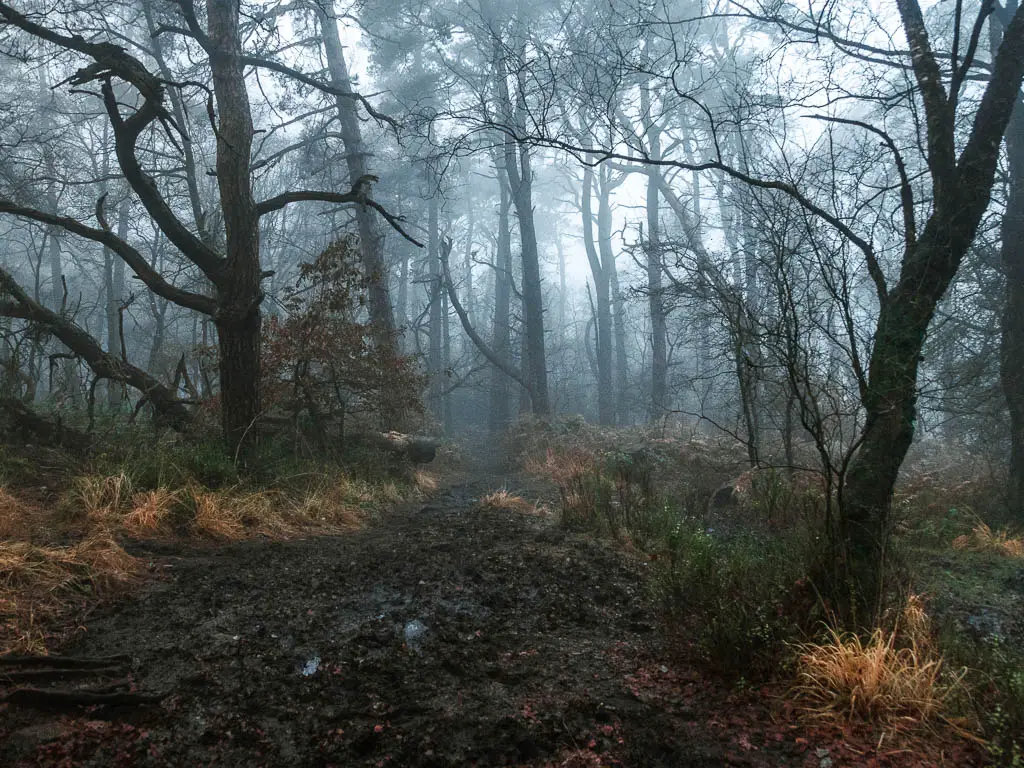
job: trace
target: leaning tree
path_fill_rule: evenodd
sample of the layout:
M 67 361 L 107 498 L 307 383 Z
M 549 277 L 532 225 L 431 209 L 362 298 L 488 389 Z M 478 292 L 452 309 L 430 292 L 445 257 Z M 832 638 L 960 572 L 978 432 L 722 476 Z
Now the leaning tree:
M 661 10 L 633 3 L 634 16 L 654 34 L 673 41 L 673 56 L 654 62 L 639 60 L 629 51 L 605 48 L 601 56 L 618 55 L 628 100 L 632 82 L 655 77 L 694 110 L 706 139 L 690 154 L 653 156 L 639 136 L 623 133 L 605 147 L 588 146 L 543 112 L 523 120 L 503 120 L 497 127 L 517 140 L 564 149 L 587 165 L 611 162 L 723 175 L 748 186 L 785 195 L 833 230 L 848 248 L 858 251 L 876 297 L 873 327 L 859 381 L 861 424 L 854 453 L 837 489 L 844 577 L 841 590 L 853 595 L 854 620 L 867 621 L 882 599 L 891 508 L 896 481 L 915 434 L 919 368 L 929 325 L 973 242 L 991 199 L 1003 138 L 1019 98 L 1024 69 L 1024 9 L 998 7 L 1000 22 L 989 61 L 979 61 L 982 38 L 997 7 L 995 0 L 983 0 L 973 15 L 957 0 L 948 12 L 936 11 L 930 23 L 943 29 L 948 44 L 940 47 L 933 40 L 918 0 L 896 0 L 894 11 L 908 46 L 892 46 L 854 30 L 854 21 L 833 4 L 808 10 L 784 3 L 770 3 L 720 15 L 776 31 L 772 51 L 808 46 L 827 59 L 825 73 L 844 72 L 844 62 L 865 66 L 868 86 L 891 83 L 886 74 L 895 72 L 893 92 L 862 97 L 851 83 L 835 83 L 843 98 L 828 99 L 816 118 L 875 136 L 892 155 L 898 243 L 875 243 L 875 233 L 854 215 L 842 211 L 834 193 L 810 180 L 763 175 L 730 161 L 723 147 L 732 123 L 709 103 L 707 86 L 716 76 L 705 72 L 699 89 L 681 88 L 682 75 L 696 64 L 683 58 L 701 50 L 691 31 L 716 16 L 688 16 L 684 7 L 669 3 Z M 873 108 L 902 111 L 904 124 L 922 119 L 916 130 L 921 168 L 912 168 L 886 128 L 863 118 Z M 762 112 L 811 109 L 807 94 L 780 92 L 749 99 Z M 530 75 L 556 93 L 558 52 L 549 50 Z M 572 67 L 581 69 L 583 54 L 577 50 L 562 58 Z M 593 91 L 607 98 L 608 79 L 595 82 Z M 785 143 L 780 143 L 782 172 L 787 166 Z M 883 250 L 899 250 L 893 260 L 883 259 Z M 875 18 L 872 29 L 883 28 L 884 18 Z M 841 111 L 844 104 L 859 105 L 859 110 Z M 546 108 L 560 100 L 556 95 L 545 102 Z M 579 103 L 564 95 L 564 104 Z

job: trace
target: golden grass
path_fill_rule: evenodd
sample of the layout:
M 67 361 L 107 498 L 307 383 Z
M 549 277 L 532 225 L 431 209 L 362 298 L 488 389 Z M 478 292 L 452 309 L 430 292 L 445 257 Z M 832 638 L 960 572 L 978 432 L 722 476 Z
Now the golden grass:
M 227 495 L 190 488 L 188 502 L 193 508 L 191 531 L 199 535 L 223 539 L 241 539 L 247 531 L 242 523 L 239 505 Z
M 25 502 L 12 494 L 6 488 L 0 488 L 0 539 L 31 539 L 38 529 L 42 521 L 42 511 L 34 505 Z
M 437 475 L 419 469 L 407 485 L 399 481 L 371 482 L 336 474 L 298 476 L 298 481 L 277 489 L 253 489 L 242 486 L 213 490 L 195 482 L 180 488 L 141 489 L 134 486 L 130 474 L 86 475 L 74 478 L 56 505 L 37 504 L 0 487 L 0 652 L 42 653 L 77 630 L 81 612 L 98 598 L 131 586 L 143 571 L 142 563 L 122 549 L 118 537 L 140 538 L 174 536 L 229 541 L 261 536 L 281 538 L 319 533 L 338 534 L 363 528 L 374 509 L 435 492 L 439 486 Z M 47 545 L 70 536 L 78 542 L 69 546 Z
M 80 535 L 102 532 L 140 538 L 157 536 L 184 535 L 223 540 L 238 540 L 255 536 L 288 537 L 316 531 L 333 534 L 364 528 L 369 512 L 386 505 L 401 502 L 416 494 L 428 495 L 439 488 L 437 476 L 419 469 L 408 487 L 396 481 L 374 483 L 337 474 L 304 479 L 300 487 L 291 489 L 252 489 L 240 486 L 215 491 L 194 483 L 177 490 L 162 488 L 137 492 L 127 474 L 77 477 L 61 500 L 59 516 L 50 515 L 41 526 L 50 532 L 63 531 Z M 0 488 L 0 534 L 23 540 L 36 525 L 23 522 L 33 519 L 14 497 L 6 497 Z
M 350 484 L 325 484 L 291 502 L 291 510 L 290 519 L 293 525 L 304 527 L 321 526 L 344 532 L 358 530 L 365 527 L 367 516 L 364 506 L 372 502 L 369 495 Z
M 560 485 L 567 483 L 585 473 L 593 471 L 598 467 L 598 460 L 596 455 L 588 451 L 577 449 L 566 451 L 559 451 L 549 447 L 545 452 L 545 459 L 541 461 L 531 457 L 526 459 L 524 463 L 524 470 L 532 475 L 548 478 Z
M 127 534 L 138 537 L 155 535 L 166 531 L 168 519 L 174 509 L 181 501 L 181 493 L 164 488 L 137 493 L 132 496 L 131 509 L 119 519 L 119 525 Z
M 890 726 L 927 724 L 942 715 L 957 681 L 943 681 L 943 660 L 930 643 L 930 621 L 919 598 L 911 595 L 903 611 L 900 626 L 891 631 L 876 628 L 866 640 L 856 635 L 830 628 L 827 642 L 805 644 L 798 647 L 796 696 L 808 713 L 817 716 L 879 723 Z
M 141 562 L 129 554 L 108 534 L 97 533 L 70 547 L 43 547 L 24 542 L 0 541 L 0 652 L 45 652 L 47 634 L 62 614 L 68 613 L 86 598 L 109 594 L 127 587 L 135 581 L 143 569 Z
M 340 475 L 311 476 L 293 489 L 252 489 L 239 486 L 215 491 L 194 483 L 180 489 L 137 490 L 126 473 L 76 477 L 55 508 L 28 503 L 0 487 L 0 653 L 12 651 L 44 653 L 55 631 L 74 630 L 67 620 L 88 601 L 131 585 L 142 571 L 142 564 L 122 548 L 117 537 L 187 536 L 225 541 L 256 537 L 285 538 L 313 533 L 339 534 L 363 528 L 372 510 L 438 489 L 435 475 L 419 471 L 409 487 L 395 482 L 373 483 Z M 42 546 L 46 542 L 69 535 L 79 539 L 73 546 Z
M 543 514 L 545 510 L 537 504 L 529 502 L 521 497 L 511 493 L 506 488 L 487 494 L 479 499 L 475 505 L 478 510 L 485 511 L 501 511 L 532 515 Z
M 74 478 L 71 488 L 64 500 L 64 505 L 73 518 L 85 520 L 88 525 L 107 525 L 122 512 L 131 507 L 133 492 L 133 485 L 129 476 L 122 472 L 115 475 L 106 476 L 100 475 L 85 475 Z
M 1007 530 L 995 532 L 985 523 L 979 522 L 970 533 L 959 536 L 953 540 L 952 545 L 954 549 L 998 554 L 1011 557 L 1024 557 L 1024 537 L 1018 536 L 1011 536 Z

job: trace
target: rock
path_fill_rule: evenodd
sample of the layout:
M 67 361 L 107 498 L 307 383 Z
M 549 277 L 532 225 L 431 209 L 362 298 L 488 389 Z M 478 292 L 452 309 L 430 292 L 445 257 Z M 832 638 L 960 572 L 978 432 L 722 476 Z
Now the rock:
M 425 624 L 417 619 L 407 622 L 403 631 L 405 643 L 407 647 L 417 653 L 421 653 L 423 641 L 428 631 L 428 629 Z
M 319 670 L 321 662 L 321 658 L 316 654 L 306 661 L 300 673 L 305 677 L 309 677 L 315 675 Z
M 1000 639 L 1005 637 L 1004 618 L 994 609 L 986 607 L 980 607 L 973 613 L 967 615 L 964 621 L 973 634 L 982 639 L 990 637 Z

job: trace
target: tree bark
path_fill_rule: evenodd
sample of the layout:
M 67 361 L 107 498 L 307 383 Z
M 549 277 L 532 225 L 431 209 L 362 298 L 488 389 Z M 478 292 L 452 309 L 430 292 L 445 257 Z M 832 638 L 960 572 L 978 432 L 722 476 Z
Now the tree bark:
M 439 420 L 443 418 L 442 409 L 443 374 L 442 353 L 442 324 L 441 273 L 439 245 L 439 230 L 438 193 L 436 181 L 428 171 L 427 178 L 428 200 L 428 293 L 429 341 L 427 363 L 429 381 L 428 386 L 428 409 L 433 417 Z
M 1001 142 L 1018 98 L 1024 71 L 1024 13 L 1018 10 L 1010 21 L 991 67 L 991 77 L 973 119 L 972 131 L 958 157 L 955 150 L 955 89 L 947 95 L 939 67 L 931 48 L 920 7 L 915 0 L 897 0 L 927 121 L 928 165 L 932 175 L 933 211 L 917 239 L 909 232 L 898 281 L 890 291 L 880 285 L 880 305 L 864 398 L 865 420 L 859 448 L 851 462 L 840 501 L 842 531 L 846 546 L 847 574 L 853 594 L 854 622 L 864 623 L 878 611 L 884 591 L 888 532 L 892 498 L 899 470 L 914 437 L 918 369 L 926 333 L 937 306 L 955 276 L 990 201 Z
M 1008 407 L 1010 422 L 1011 451 L 1008 466 L 1008 502 L 1012 513 L 1018 521 L 1024 522 L 1024 104 L 1018 96 L 1005 136 L 1008 169 L 1006 206 L 1001 226 L 1001 259 L 1006 285 L 1001 327 L 1000 375 L 1002 388 Z M 1004 17 L 990 21 L 990 42 L 993 55 L 998 51 L 1005 22 Z M 1003 13 L 1015 11 L 1017 3 L 1013 0 Z
M 532 413 L 545 419 L 550 415 L 543 317 L 544 309 L 538 245 L 533 211 L 532 194 L 533 177 L 529 146 L 506 133 L 504 144 L 504 162 L 519 225 L 523 282 L 522 286 L 525 331 L 524 346 L 526 354 L 524 363 L 531 385 L 530 390 Z M 524 136 L 525 100 L 521 82 L 516 85 L 516 101 L 514 107 L 509 91 L 507 71 L 499 42 L 495 40 L 496 75 L 501 115 L 506 124 L 519 126 L 518 133 Z
M 663 267 L 660 238 L 659 202 L 659 186 L 662 182 L 660 167 L 651 164 L 647 167 L 646 210 L 647 239 L 645 243 L 647 290 L 651 330 L 651 383 L 649 413 L 649 421 L 653 423 L 660 419 L 669 407 L 667 383 L 668 366 L 667 359 L 667 326 L 663 290 Z M 645 129 L 648 145 L 648 153 L 653 161 L 661 161 L 661 128 L 651 119 L 649 90 L 646 85 L 641 88 L 642 112 L 646 119 Z
M 251 428 L 261 411 L 260 383 L 261 373 L 261 270 L 259 252 L 259 219 L 252 193 L 250 169 L 253 126 L 241 57 L 241 43 L 239 35 L 239 8 L 235 0 L 207 0 L 210 46 L 210 60 L 218 114 L 216 170 L 226 237 L 226 269 L 218 287 L 218 310 L 215 319 L 219 337 L 222 427 L 230 449 L 244 454 L 255 438 L 256 432 Z
M 491 339 L 491 347 L 496 355 L 506 366 L 510 367 L 511 337 L 511 291 L 510 287 L 512 265 L 510 219 L 511 200 L 506 176 L 500 162 L 495 162 L 495 168 L 500 190 L 498 211 L 496 261 L 494 272 L 494 309 Z M 497 366 L 493 366 L 491 373 L 489 419 L 489 428 L 492 434 L 502 433 L 510 422 L 510 399 L 509 376 Z
M 613 377 L 612 315 L 610 301 L 609 275 L 604 255 L 610 251 L 610 244 L 601 243 L 600 252 L 596 244 L 593 229 L 592 193 L 594 184 L 594 175 L 592 167 L 584 165 L 581 198 L 582 223 L 584 244 L 594 283 L 594 291 L 596 330 L 596 348 L 595 353 L 597 374 L 598 420 L 601 425 L 615 425 Z M 607 234 L 610 239 L 610 215 L 605 216 L 604 208 L 607 204 L 601 191 L 598 240 Z
M 1002 224 L 1002 261 L 1006 282 L 1006 293 L 1002 321 L 1001 358 L 1001 381 L 1010 416 L 1011 446 L 1008 480 L 1009 502 L 1013 513 L 1019 521 L 1024 522 L 1024 107 L 1018 102 L 1007 138 L 1007 153 L 1010 159 L 1009 190 L 1006 210 Z
M 619 284 L 615 254 L 612 247 L 612 213 L 610 201 L 611 184 L 610 169 L 605 165 L 601 170 L 601 181 L 598 220 L 599 246 L 603 265 L 607 278 L 613 312 L 612 323 L 614 359 L 615 422 L 621 425 L 627 423 L 628 367 L 625 336 L 625 304 Z
M 104 276 L 106 307 L 106 344 L 108 353 L 117 356 L 121 354 L 120 320 L 120 310 L 123 299 L 124 279 L 124 262 L 113 253 L 108 247 L 104 247 Z M 108 408 L 114 412 L 120 411 L 123 401 L 123 389 L 113 382 L 108 382 L 107 393 Z M 129 203 L 126 197 L 118 207 L 118 237 L 125 240 L 128 234 L 129 212 Z
M 361 259 L 368 283 L 368 306 L 377 345 L 391 350 L 395 343 L 395 325 L 389 285 L 389 272 L 384 255 L 384 237 L 371 210 L 365 205 L 356 205 L 355 212 L 359 232 Z M 354 186 L 362 179 L 368 176 L 368 154 L 363 141 L 358 114 L 358 104 L 355 98 L 338 95 L 335 99 L 350 184 Z M 340 39 L 333 0 L 322 0 L 315 3 L 321 26 L 325 53 L 332 85 L 343 93 L 353 93 L 352 84 Z

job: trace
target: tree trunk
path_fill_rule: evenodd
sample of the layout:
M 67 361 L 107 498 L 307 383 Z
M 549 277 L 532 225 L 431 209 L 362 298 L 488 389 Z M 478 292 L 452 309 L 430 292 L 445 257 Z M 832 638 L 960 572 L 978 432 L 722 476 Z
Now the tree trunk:
M 430 196 L 428 203 L 428 261 L 429 341 L 427 366 L 428 370 L 428 409 L 432 416 L 439 420 L 443 418 L 442 409 L 442 317 L 440 256 L 439 251 L 438 192 L 432 176 L 428 173 L 428 192 Z
M 956 110 L 944 88 L 939 66 L 930 45 L 923 15 L 916 0 L 897 0 L 900 14 L 912 55 L 912 64 L 927 117 L 928 163 L 932 178 L 932 212 L 918 237 L 908 230 L 899 280 L 891 290 L 884 289 L 884 277 L 879 288 L 880 309 L 870 358 L 867 387 L 863 397 L 865 421 L 860 437 L 860 447 L 851 461 L 840 499 L 841 526 L 846 550 L 846 571 L 853 600 L 853 621 L 863 624 L 878 611 L 883 593 L 887 540 L 892 497 L 899 470 L 914 437 L 918 371 L 925 336 L 937 305 L 956 275 L 990 201 L 1001 142 L 1017 103 L 1024 70 L 1024 15 L 1017 9 L 1008 24 L 991 69 L 992 75 L 973 118 L 972 129 L 958 157 L 955 150 Z
M 614 313 L 612 325 L 614 344 L 615 362 L 614 366 L 615 382 L 614 386 L 616 422 L 622 425 L 628 421 L 627 407 L 628 385 L 628 364 L 625 335 L 625 304 L 619 284 L 615 254 L 612 248 L 612 214 L 610 202 L 610 170 L 605 166 L 602 170 L 602 176 L 598 220 L 599 243 L 610 292 L 612 308 Z
M 410 259 L 408 248 L 403 246 L 400 266 L 397 305 L 397 316 L 400 327 L 405 328 L 408 323 L 408 297 L 409 263 Z
M 511 291 L 510 287 L 512 262 L 511 249 L 510 214 L 511 201 L 506 177 L 500 163 L 495 162 L 500 190 L 498 214 L 496 260 L 494 275 L 494 309 L 491 347 L 498 358 L 508 363 L 511 349 Z M 489 429 L 494 434 L 502 432 L 507 428 L 510 418 L 509 377 L 496 366 L 492 366 L 491 373 L 489 420 Z
M 250 165 L 253 125 L 240 54 L 239 7 L 233 0 L 207 0 L 210 44 L 210 57 L 218 115 L 216 170 L 226 236 L 226 265 L 218 289 L 218 311 L 215 320 L 219 337 L 219 351 L 222 427 L 230 450 L 244 454 L 255 439 L 256 431 L 251 428 L 261 411 L 260 383 L 261 371 L 261 277 L 258 218 L 251 190 Z
M 855 621 L 862 623 L 872 618 L 883 596 L 892 497 L 901 465 L 914 438 L 916 417 L 917 375 L 926 333 L 940 299 L 947 290 L 966 251 L 974 237 L 991 188 L 953 190 L 953 201 L 940 201 L 914 249 L 905 256 L 901 278 L 880 308 L 870 361 L 867 391 L 864 398 L 865 420 L 858 451 L 851 462 L 841 494 L 841 531 L 846 547 L 846 576 L 853 592 Z M 985 204 L 978 203 L 978 197 L 985 197 Z
M 447 292 L 441 291 L 439 286 L 441 302 L 442 368 L 442 376 L 443 378 L 451 368 L 451 358 L 450 311 Z M 445 435 L 452 435 L 454 427 L 454 416 L 452 408 L 452 400 L 450 387 L 446 386 L 442 378 L 442 422 Z
M 475 213 L 472 198 L 467 198 L 467 230 L 464 257 L 464 281 L 466 300 L 466 311 L 471 323 L 476 324 L 476 297 L 474 292 L 473 273 L 473 265 L 475 230 Z
M 525 333 L 524 344 L 524 368 L 531 383 L 531 404 L 534 415 L 545 418 L 550 415 L 543 315 L 544 310 L 538 246 L 532 202 L 532 173 L 529 146 L 506 134 L 504 142 L 504 162 L 519 225 L 522 267 L 522 286 Z M 519 125 L 521 134 L 525 134 L 525 98 L 522 84 L 517 82 L 515 109 L 510 96 L 507 72 L 499 41 L 495 40 L 496 75 L 501 115 L 508 125 Z
M 1024 522 L 1024 109 L 1019 102 L 1006 140 L 1010 167 L 1007 206 L 1002 225 L 1002 262 L 1007 284 L 1002 323 L 1001 358 L 1001 380 L 1010 415 L 1011 449 L 1009 464 L 1009 501 L 1013 512 L 1019 521 Z
M 664 305 L 659 213 L 659 189 L 661 171 L 656 164 L 647 167 L 646 212 L 647 238 L 645 245 L 648 304 L 651 328 L 651 381 L 649 421 L 653 423 L 662 417 L 669 406 L 667 394 L 667 325 Z M 652 160 L 661 160 L 661 128 L 648 117 L 645 127 L 648 144 L 648 151 Z M 640 91 L 646 105 L 642 110 L 644 116 L 650 116 L 649 92 L 646 86 Z
M 120 355 L 120 309 L 124 284 L 124 263 L 109 247 L 104 247 L 104 288 L 105 304 L 106 348 L 108 353 L 115 356 Z M 123 384 L 107 380 L 107 405 L 109 410 L 116 413 L 121 409 L 124 397 Z M 122 239 L 126 239 L 128 234 L 129 214 L 129 201 L 127 195 L 118 206 L 117 235 Z M 109 153 L 106 148 L 109 128 L 105 122 L 104 127 L 104 143 L 103 174 L 105 178 L 109 172 Z
M 368 282 L 368 306 L 377 344 L 382 347 L 393 348 L 395 327 L 393 312 L 390 299 L 389 272 L 384 256 L 384 237 L 370 208 L 364 205 L 357 205 L 355 209 L 360 238 L 360 252 L 363 266 Z M 340 131 L 345 150 L 345 156 L 351 186 L 368 175 L 368 155 L 363 142 L 359 121 L 357 101 L 353 98 L 339 95 L 336 100 Z M 352 85 L 339 35 L 333 0 L 315 4 L 323 33 L 324 49 L 332 84 L 337 89 L 346 93 L 352 92 Z
M 1008 468 L 1008 500 L 1011 511 L 1018 521 L 1024 522 L 1024 103 L 1018 98 L 1005 136 L 1008 167 L 1008 178 L 1006 207 L 1001 227 L 1001 260 L 1006 282 L 1005 300 L 1001 322 L 1001 345 L 1000 368 L 1002 389 L 1007 403 L 1010 420 L 1011 451 Z M 1001 30 L 993 33 L 992 50 L 997 52 Z
M 596 354 L 598 409 L 598 420 L 601 425 L 615 425 L 615 416 L 612 363 L 613 352 L 609 278 L 605 254 L 610 252 L 610 246 L 601 241 L 600 252 L 596 245 L 593 231 L 592 192 L 594 181 L 592 168 L 584 165 L 581 198 L 581 208 L 584 244 L 594 282 L 596 331 Z M 598 215 L 598 240 L 610 234 L 610 216 Z M 602 215 L 606 201 L 602 194 L 599 203 Z

